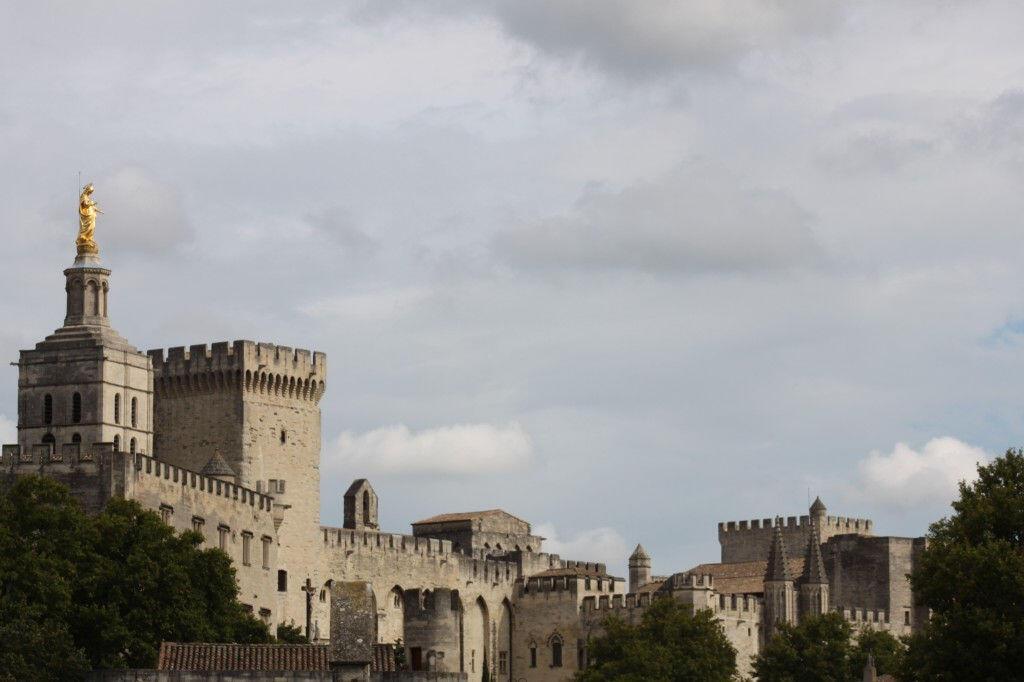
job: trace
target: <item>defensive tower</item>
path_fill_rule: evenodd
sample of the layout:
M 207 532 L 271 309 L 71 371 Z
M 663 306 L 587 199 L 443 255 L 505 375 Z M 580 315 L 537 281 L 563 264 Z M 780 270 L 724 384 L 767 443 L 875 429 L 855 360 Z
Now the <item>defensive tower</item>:
M 651 581 L 651 557 L 639 543 L 628 560 L 629 580 L 629 591 L 635 593 L 641 587 Z
M 197 472 L 219 453 L 242 485 L 273 496 L 276 504 L 287 508 L 279 533 L 279 584 L 284 595 L 283 612 L 298 623 L 305 623 L 305 595 L 300 588 L 306 579 L 315 579 L 319 542 L 321 418 L 319 404 L 326 388 L 326 357 L 323 353 L 243 340 L 148 351 L 154 370 L 155 404 L 154 417 L 156 454 L 160 459 Z

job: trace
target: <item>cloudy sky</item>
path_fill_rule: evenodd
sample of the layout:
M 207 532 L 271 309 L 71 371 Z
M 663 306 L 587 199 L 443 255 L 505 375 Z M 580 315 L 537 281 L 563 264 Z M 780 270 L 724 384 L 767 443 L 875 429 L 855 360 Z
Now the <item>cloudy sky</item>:
M 555 550 L 621 567 L 632 543 L 643 542 L 661 574 L 717 558 L 716 521 L 801 513 L 817 493 L 835 514 L 872 517 L 880 533 L 917 535 L 946 510 L 956 482 L 986 458 L 1024 441 L 1020 384 L 1024 371 L 1024 274 L 1020 218 L 1024 204 L 1024 5 L 1018 2 L 888 2 L 544 0 L 440 2 L 206 3 L 5 3 L 0 48 L 0 199 L 3 205 L 0 352 L 7 362 L 62 322 L 63 269 L 72 258 L 79 170 L 105 211 L 96 232 L 112 277 L 111 315 L 116 328 L 142 349 L 244 338 L 322 350 L 329 355 L 329 390 L 324 402 L 323 513 L 325 524 L 341 521 L 341 494 L 351 478 L 369 476 L 380 494 L 386 528 L 406 532 L 410 521 L 435 513 L 499 506 L 533 521 Z M 5 362 L 0 371 L 0 436 L 12 440 L 17 372 Z

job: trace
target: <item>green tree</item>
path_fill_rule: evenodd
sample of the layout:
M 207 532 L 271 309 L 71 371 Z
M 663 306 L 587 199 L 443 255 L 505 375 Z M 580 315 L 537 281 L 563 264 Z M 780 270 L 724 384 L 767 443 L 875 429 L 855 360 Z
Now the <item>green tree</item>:
M 736 652 L 727 639 L 720 625 L 708 610 L 692 611 L 691 607 L 670 598 L 654 599 L 637 625 L 631 625 L 613 614 L 604 623 L 604 634 L 590 642 L 588 653 L 590 665 L 576 676 L 580 682 L 601 682 L 613 680 L 621 682 L 668 682 L 673 681 L 726 682 L 733 679 L 736 671 Z
M 798 625 L 783 624 L 754 660 L 753 669 L 756 678 L 762 682 L 852 682 L 861 680 L 864 667 L 869 654 L 874 656 L 877 670 L 881 674 L 898 670 L 902 660 L 903 646 L 896 638 L 886 632 L 863 630 L 858 633 L 839 614 L 831 613 L 806 619 Z
M 261 642 L 270 640 L 266 626 L 246 612 L 239 602 L 234 570 L 228 556 L 217 549 L 201 549 L 201 536 L 193 532 L 178 533 L 133 501 L 113 500 L 99 516 L 86 516 L 65 487 L 47 479 L 24 476 L 0 493 L 0 680 L 78 679 L 89 667 L 153 667 L 161 641 Z
M 78 568 L 95 560 L 95 531 L 66 488 L 48 480 L 27 477 L 0 495 L 0 680 L 36 681 L 61 679 L 63 674 L 72 680 L 89 668 L 87 653 L 74 639 L 72 632 L 78 589 Z
M 978 479 L 971 484 L 960 482 L 958 499 L 952 503 L 954 514 L 930 526 L 927 545 L 910 578 L 916 597 L 932 610 L 932 616 L 921 634 L 912 638 L 902 680 L 998 680 L 1019 679 L 1024 668 L 1024 483 L 1024 452 L 1009 449 L 1004 456 L 978 468 Z
M 289 623 L 281 623 L 277 625 L 276 632 L 276 638 L 278 642 L 288 644 L 303 644 L 308 642 L 307 638 L 303 634 L 301 628 L 292 621 Z

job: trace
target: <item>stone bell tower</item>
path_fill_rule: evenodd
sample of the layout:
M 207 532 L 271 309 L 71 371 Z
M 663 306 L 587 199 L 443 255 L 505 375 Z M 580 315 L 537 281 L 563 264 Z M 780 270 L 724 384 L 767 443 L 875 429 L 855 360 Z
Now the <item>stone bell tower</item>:
M 66 444 L 79 443 L 86 449 L 99 442 L 113 442 L 121 451 L 148 453 L 152 452 L 152 398 L 153 376 L 150 358 L 133 347 L 110 326 L 108 315 L 109 270 L 101 264 L 98 249 L 91 237 L 84 243 L 80 232 L 77 255 L 72 265 L 65 270 L 66 310 L 63 326 L 37 344 L 34 349 L 21 351 L 19 360 L 18 409 L 18 441 L 23 451 L 35 445 L 49 443 L 58 454 Z

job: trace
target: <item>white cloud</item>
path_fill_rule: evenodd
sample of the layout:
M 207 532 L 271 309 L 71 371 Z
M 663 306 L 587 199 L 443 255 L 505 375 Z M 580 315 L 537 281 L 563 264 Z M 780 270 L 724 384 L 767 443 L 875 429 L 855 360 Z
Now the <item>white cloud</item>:
M 0 444 L 11 444 L 17 442 L 17 433 L 16 422 L 6 417 L 6 415 L 0 414 Z
M 518 469 L 529 461 L 533 453 L 531 437 L 520 424 L 513 422 L 505 426 L 496 426 L 488 424 L 461 424 L 441 427 L 414 432 L 404 425 L 389 426 L 358 434 L 346 431 L 337 438 L 327 456 L 327 467 L 337 470 L 344 469 L 354 476 L 369 473 L 402 474 L 407 473 L 464 474 L 491 474 Z
M 820 257 L 820 249 L 809 227 L 810 217 L 791 197 L 780 191 L 750 188 L 732 174 L 705 167 L 693 167 L 664 175 L 655 181 L 637 184 L 618 192 L 596 191 L 583 195 L 572 212 L 529 227 L 498 233 L 493 245 L 496 255 L 519 267 L 540 268 L 631 269 L 652 272 L 681 271 L 742 271 L 784 268 L 812 263 Z
M 564 539 L 560 537 L 553 523 L 540 523 L 533 528 L 534 533 L 545 538 L 543 548 L 546 552 L 558 554 L 564 559 L 605 563 L 613 574 L 617 571 L 621 571 L 627 560 L 630 550 L 627 542 L 618 531 L 610 527 L 600 527 L 584 530 Z
M 986 462 L 991 458 L 984 450 L 951 437 L 930 439 L 919 451 L 904 443 L 897 443 L 891 453 L 884 454 L 876 450 L 858 464 L 861 481 L 858 493 L 878 503 L 897 507 L 910 508 L 922 505 L 945 505 L 956 497 L 959 480 L 973 480 L 976 476 L 976 464 Z

